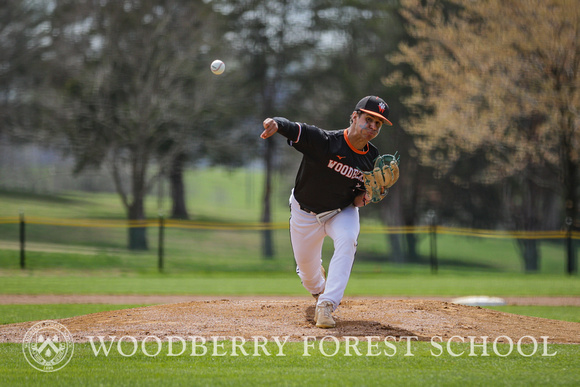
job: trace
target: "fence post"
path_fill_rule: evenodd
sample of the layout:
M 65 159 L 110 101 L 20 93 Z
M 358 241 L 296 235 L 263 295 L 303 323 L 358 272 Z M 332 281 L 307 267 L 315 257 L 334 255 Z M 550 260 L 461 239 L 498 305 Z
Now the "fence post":
M 24 212 L 20 211 L 19 233 L 20 241 L 20 267 L 22 271 L 26 268 L 25 261 L 25 225 Z
M 159 217 L 159 233 L 158 238 L 159 236 L 158 245 L 158 269 L 160 273 L 162 273 L 164 268 L 164 216 L 160 212 Z
M 567 273 L 571 275 L 576 273 L 576 264 L 574 246 L 572 238 L 572 226 L 573 222 L 572 217 L 567 217 L 565 221 L 567 228 L 567 235 L 566 239 L 567 247 Z
M 436 215 L 434 210 L 429 210 L 427 214 L 430 222 L 430 260 L 431 272 L 436 275 L 438 268 L 437 250 L 436 239 Z

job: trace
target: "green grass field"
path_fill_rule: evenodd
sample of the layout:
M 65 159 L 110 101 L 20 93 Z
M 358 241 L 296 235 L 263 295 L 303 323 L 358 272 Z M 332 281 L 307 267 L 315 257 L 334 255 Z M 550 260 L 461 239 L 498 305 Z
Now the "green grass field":
M 121 274 L 116 275 L 80 274 L 71 274 L 64 271 L 45 274 L 41 272 L 23 273 L 14 271 L 0 277 L 0 294 L 174 294 L 185 295 L 190 294 L 221 295 L 307 295 L 295 273 L 265 272 L 248 273 L 222 272 L 206 272 L 164 275 L 160 274 Z M 567 277 L 561 276 L 475 273 L 470 274 L 456 273 L 445 273 L 434 275 L 423 273 L 353 273 L 347 289 L 347 296 L 430 296 L 454 296 L 477 295 L 508 296 L 580 296 L 580 279 L 576 277 Z
M 395 355 L 368 356 L 368 349 L 362 342 L 358 346 L 362 355 L 346 356 L 343 348 L 334 356 L 324 356 L 332 351 L 333 342 L 324 342 L 326 352 L 311 349 L 310 356 L 304 356 L 304 343 L 294 342 L 285 346 L 284 356 L 191 356 L 191 350 L 179 356 L 169 356 L 166 343 L 158 356 L 148 357 L 139 349 L 134 356 L 125 357 L 115 350 L 108 356 L 95 356 L 90 344 L 77 344 L 71 362 L 59 372 L 45 373 L 32 368 L 24 359 L 21 343 L 0 344 L 0 370 L 2 385 L 188 385 L 213 386 L 266 385 L 270 386 L 335 385 L 359 386 L 390 385 L 486 386 L 491 385 L 579 385 L 580 346 L 549 344 L 549 352 L 555 356 L 542 356 L 541 350 L 528 358 L 515 351 L 504 357 L 497 354 L 488 345 L 490 356 L 469 356 L 469 344 L 450 344 L 454 353 L 466 352 L 459 357 L 445 351 L 439 357 L 429 342 L 412 342 L 412 356 L 404 356 L 408 349 L 404 343 L 395 343 Z M 135 252 L 126 250 L 127 230 L 123 228 L 75 227 L 27 224 L 26 270 L 19 270 L 18 224 L 0 224 L 0 294 L 61 295 L 77 294 L 256 295 L 307 296 L 296 275 L 287 230 L 274 231 L 275 257 L 265 260 L 261 253 L 261 233 L 254 231 L 214 231 L 166 228 L 164 272 L 158 273 L 157 228 L 148 229 L 149 251 Z M 346 296 L 453 296 L 476 295 L 505 296 L 580 296 L 580 277 L 565 275 L 565 253 L 561 242 L 545 241 L 540 244 L 542 257 L 540 274 L 523 274 L 517 247 L 512 239 L 482 239 L 470 237 L 438 236 L 439 272 L 432 274 L 428 263 L 429 239 L 421 235 L 418 247 L 422 260 L 411 265 L 392 262 L 389 239 L 384 235 L 363 233 Z M 226 222 L 254 222 L 260 219 L 261 177 L 257 171 L 195 170 L 187 174 L 189 210 L 195 220 Z M 116 194 L 74 192 L 52 195 L 0 191 L 0 217 L 17 216 L 21 210 L 28 217 L 47 217 L 65 219 L 125 219 L 124 211 Z M 104 311 L 135 307 L 139 305 L 74 304 L 0 305 L 0 324 L 64 318 Z M 492 308 L 506 312 L 580 323 L 580 308 L 569 306 L 502 306 Z M 275 180 L 274 222 L 286 222 L 288 217 L 286 205 L 289 185 L 283 178 Z M 154 219 L 159 211 L 167 212 L 168 200 L 152 196 L 147 199 L 147 215 Z M 324 257 L 326 266 L 333 245 L 325 242 Z M 376 224 L 368 208 L 362 224 Z M 509 349 L 505 343 L 497 347 L 501 355 Z M 525 355 L 534 349 L 525 344 L 521 349 Z M 275 355 L 276 346 L 270 342 L 266 348 Z M 155 344 L 144 345 L 149 352 L 156 352 Z M 130 342 L 120 347 L 130 353 Z M 233 342 L 225 341 L 224 348 L 231 348 Z M 243 347 L 251 353 L 250 343 Z
M 539 349 L 530 357 L 523 356 L 514 348 L 510 354 L 507 344 L 497 345 L 497 355 L 490 345 L 485 357 L 481 348 L 475 348 L 474 356 L 470 356 L 469 344 L 453 344 L 449 347 L 454 355 L 464 353 L 457 357 L 450 354 L 445 346 L 443 352 L 429 343 L 395 343 L 391 348 L 382 343 L 370 348 L 363 342 L 356 346 L 358 353 L 351 346 L 347 352 L 344 341 L 339 345 L 327 340 L 321 347 L 319 341 L 306 348 L 303 342 L 286 343 L 280 350 L 273 342 L 255 352 L 251 342 L 244 345 L 246 355 L 239 349 L 233 357 L 231 342 L 219 343 L 217 348 L 208 342 L 206 356 L 192 356 L 191 344 L 181 356 L 169 356 L 167 344 L 159 347 L 154 343 L 147 343 L 144 352 L 160 355 L 147 357 L 139 344 L 134 356 L 127 356 L 135 349 L 131 343 L 123 343 L 120 350 L 115 345 L 106 357 L 101 351 L 97 357 L 89 344 L 76 344 L 72 360 L 65 368 L 53 373 L 44 373 L 34 369 L 23 360 L 21 344 L 5 344 L 0 346 L 2 361 L 0 369 L 4 386 L 25 384 L 29 386 L 76 385 L 98 386 L 107 385 L 131 386 L 138 385 L 239 386 L 296 386 L 313 385 L 380 386 L 389 385 L 500 386 L 529 385 L 542 386 L 577 385 L 580 380 L 577 370 L 580 346 L 564 345 L 550 345 L 545 353 L 555 356 L 542 356 L 543 352 Z M 535 351 L 529 344 L 519 347 L 523 354 L 531 354 Z M 179 354 L 180 346 L 170 353 Z M 202 349 L 198 346 L 196 354 L 203 354 Z

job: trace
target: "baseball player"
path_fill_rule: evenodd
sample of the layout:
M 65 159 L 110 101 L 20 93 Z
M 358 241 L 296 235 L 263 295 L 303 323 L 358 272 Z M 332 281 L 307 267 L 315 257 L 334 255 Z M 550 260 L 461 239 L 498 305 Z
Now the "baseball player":
M 311 125 L 293 122 L 281 117 L 264 119 L 261 138 L 266 139 L 277 132 L 287 138 L 288 143 L 303 155 L 290 198 L 291 217 L 290 222 L 290 236 L 298 273 L 304 287 L 317 299 L 314 321 L 319 328 L 334 328 L 335 324 L 332 314 L 341 302 L 348 282 L 354 261 L 360 227 L 359 222 L 359 208 L 371 202 L 375 202 L 386 196 L 389 187 L 395 183 L 399 174 L 397 161 L 389 162 L 384 167 L 376 168 L 375 161 L 380 158 L 378 150 L 370 141 L 378 135 L 383 124 L 393 125 L 388 119 L 389 107 L 380 97 L 368 96 L 359 101 L 350 117 L 350 126 L 343 130 L 327 131 Z M 322 246 L 326 235 L 334 240 L 334 253 L 330 261 L 327 279 L 322 264 Z M 372 174 L 373 170 L 386 174 L 377 183 Z

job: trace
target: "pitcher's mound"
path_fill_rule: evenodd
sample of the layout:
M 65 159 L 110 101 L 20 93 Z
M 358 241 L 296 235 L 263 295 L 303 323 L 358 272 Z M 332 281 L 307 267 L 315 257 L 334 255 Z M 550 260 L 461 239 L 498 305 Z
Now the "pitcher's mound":
M 202 336 L 206 338 L 217 336 L 229 339 L 235 336 L 250 339 L 254 336 L 262 336 L 266 338 L 290 336 L 290 340 L 301 341 L 307 336 L 322 338 L 326 336 L 342 337 L 347 336 L 365 337 L 378 336 L 377 340 L 383 340 L 387 337 L 413 336 L 427 341 L 436 336 L 446 340 L 457 335 L 469 342 L 469 336 L 474 336 L 479 343 L 486 337 L 488 342 L 518 340 L 525 336 L 533 337 L 540 343 L 546 335 L 548 343 L 580 343 L 580 323 L 576 323 L 510 314 L 482 308 L 430 300 L 345 299 L 334 314 L 337 325 L 332 329 L 319 329 L 313 324 L 314 300 L 302 298 L 277 300 L 255 298 L 256 299 L 226 299 L 177 303 L 97 313 L 59 320 L 70 331 L 76 342 L 88 341 L 87 336 L 105 336 L 105 341 L 110 336 L 131 336 L 141 340 L 148 336 L 155 336 L 163 340 L 168 336 Z M 34 322 L 0 325 L 0 342 L 20 342 Z M 523 342 L 531 342 L 527 337 Z

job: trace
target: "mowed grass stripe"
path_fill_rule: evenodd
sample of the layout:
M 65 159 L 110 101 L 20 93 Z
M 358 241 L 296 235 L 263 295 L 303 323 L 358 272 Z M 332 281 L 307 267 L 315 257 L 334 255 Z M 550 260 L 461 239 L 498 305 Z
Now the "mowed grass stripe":
M 3 275 L 0 279 L 0 294 L 135 294 L 152 295 L 156 294 L 195 295 L 306 295 L 305 291 L 294 273 L 202 273 L 195 275 L 125 275 L 109 276 L 87 275 L 39 275 L 14 272 L 13 275 Z M 392 275 L 386 274 L 353 274 L 346 291 L 346 296 L 450 296 L 473 295 L 514 296 L 580 296 L 580 278 L 567 276 L 504 274 L 441 274 L 437 275 L 423 274 Z
M 17 304 L 11 304 L 9 305 L 0 305 L 0 324 L 8 324 L 32 321 L 49 320 L 60 319 L 101 312 L 126 309 L 139 307 L 145 305 L 123 304 L 32 304 L 21 305 Z

